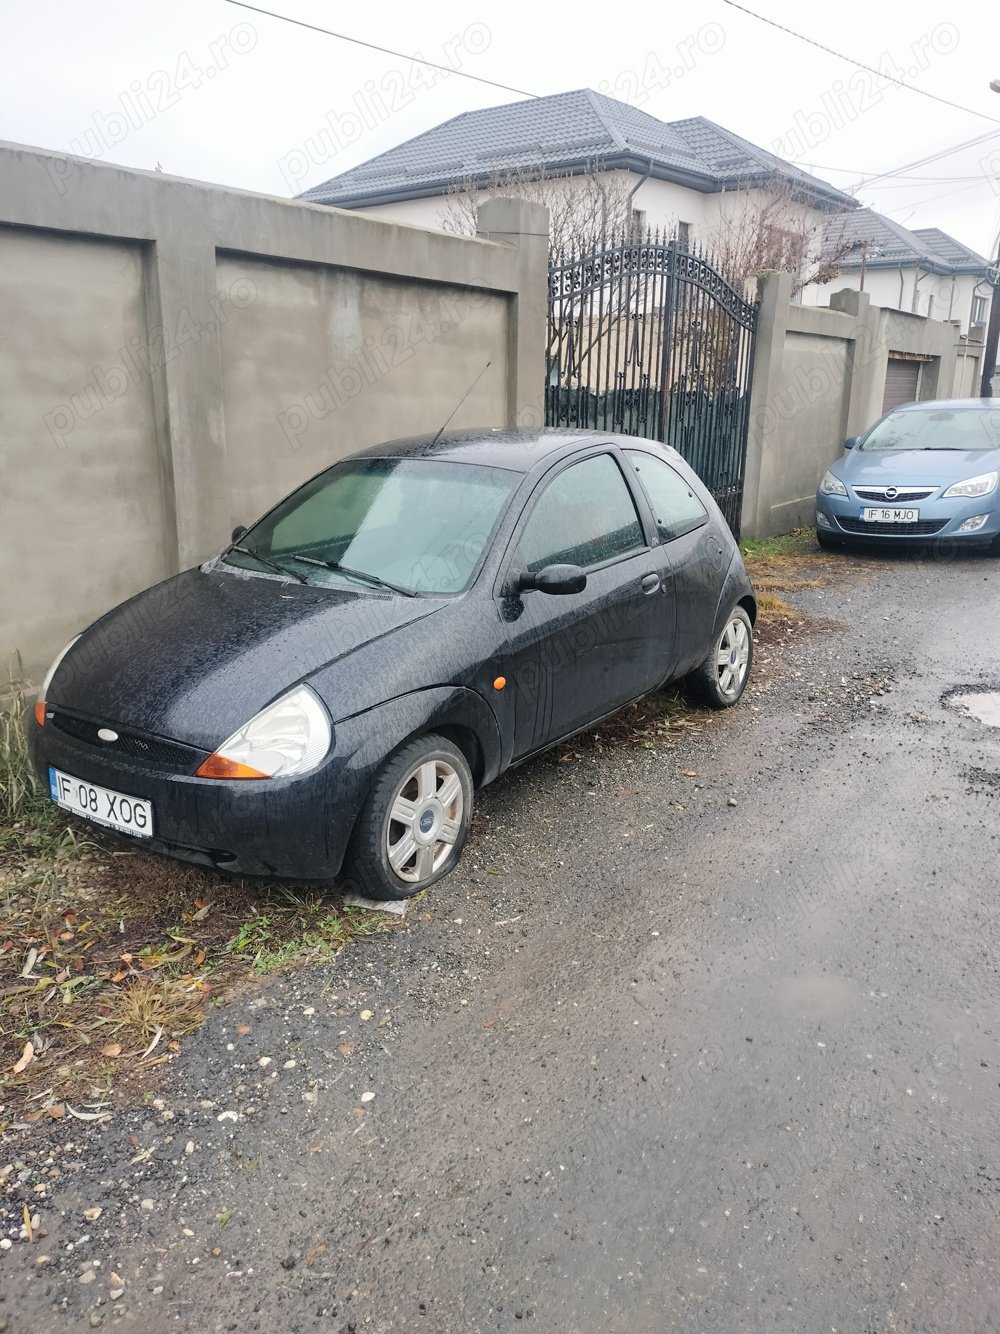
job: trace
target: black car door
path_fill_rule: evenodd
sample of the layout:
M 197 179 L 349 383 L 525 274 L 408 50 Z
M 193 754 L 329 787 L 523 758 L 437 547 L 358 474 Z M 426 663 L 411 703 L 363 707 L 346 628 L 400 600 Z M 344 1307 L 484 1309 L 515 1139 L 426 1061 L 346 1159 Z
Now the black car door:
M 567 464 L 545 480 L 529 499 L 497 590 L 498 612 L 507 630 L 506 678 L 513 696 L 514 732 L 511 759 L 520 758 L 576 730 L 653 688 L 662 676 L 662 661 L 670 604 L 663 592 L 664 559 L 649 539 L 630 488 L 613 452 L 598 452 Z M 517 592 L 516 582 L 520 572 L 535 572 L 554 564 L 572 564 L 586 571 L 587 583 L 583 592 L 556 596 L 536 590 Z
M 634 468 L 652 509 L 666 562 L 665 588 L 674 612 L 674 634 L 667 656 L 666 676 L 677 677 L 688 672 L 703 660 L 710 646 L 719 594 L 724 577 L 724 550 L 709 512 L 683 474 L 659 455 L 639 448 L 625 448 L 623 454 Z

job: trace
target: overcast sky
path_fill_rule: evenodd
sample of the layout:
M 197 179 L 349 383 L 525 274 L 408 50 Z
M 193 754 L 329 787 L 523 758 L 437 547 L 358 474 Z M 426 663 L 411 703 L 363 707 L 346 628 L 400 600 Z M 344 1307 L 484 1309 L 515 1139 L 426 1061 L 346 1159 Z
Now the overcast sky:
M 702 115 L 798 163 L 908 227 L 938 226 L 984 254 L 994 246 L 1000 212 L 1000 96 L 988 87 L 1000 74 L 1000 21 L 994 0 L 971 0 L 953 8 L 925 0 L 889 5 L 854 0 L 818 7 L 791 0 L 747 0 L 747 8 L 966 109 L 956 109 L 878 79 L 719 0 L 696 5 L 565 6 L 518 0 L 482 9 L 448 0 L 347 6 L 326 0 L 262 0 L 265 7 L 538 95 L 590 86 L 666 120 Z M 108 0 L 86 5 L 77 0 L 1 1 L 0 138 L 229 185 L 287 196 L 320 182 L 464 110 L 516 100 L 514 94 L 460 77 L 416 70 L 405 61 L 215 0 Z M 884 179 L 874 178 L 986 134 L 987 141 Z

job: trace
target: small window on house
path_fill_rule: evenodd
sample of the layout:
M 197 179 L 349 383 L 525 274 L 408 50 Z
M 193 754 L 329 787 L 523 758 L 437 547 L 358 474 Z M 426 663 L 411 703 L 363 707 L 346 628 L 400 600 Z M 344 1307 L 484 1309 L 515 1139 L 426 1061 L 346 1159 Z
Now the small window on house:
M 633 209 L 631 216 L 631 231 L 632 239 L 636 241 L 641 241 L 645 238 L 647 231 L 647 215 L 645 210 L 639 209 Z
M 974 295 L 972 299 L 971 322 L 974 324 L 985 324 L 987 319 L 987 313 L 988 297 L 981 295 Z
M 679 221 L 677 225 L 677 241 L 680 249 L 687 250 L 690 248 L 691 236 L 691 222 Z

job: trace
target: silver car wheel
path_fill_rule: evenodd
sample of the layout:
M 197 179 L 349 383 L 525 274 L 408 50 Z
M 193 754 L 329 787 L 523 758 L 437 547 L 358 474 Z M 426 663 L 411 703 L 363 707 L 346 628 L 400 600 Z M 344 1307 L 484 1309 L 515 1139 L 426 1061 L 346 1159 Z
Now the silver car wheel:
M 735 698 L 742 690 L 750 659 L 750 634 L 746 624 L 741 618 L 733 617 L 725 626 L 719 639 L 716 661 L 720 694 L 728 698 Z
M 416 885 L 430 879 L 446 861 L 461 832 L 464 812 L 464 795 L 462 782 L 456 770 L 443 759 L 427 759 L 419 762 L 406 773 L 393 798 L 385 828 L 385 856 L 392 871 L 401 881 Z

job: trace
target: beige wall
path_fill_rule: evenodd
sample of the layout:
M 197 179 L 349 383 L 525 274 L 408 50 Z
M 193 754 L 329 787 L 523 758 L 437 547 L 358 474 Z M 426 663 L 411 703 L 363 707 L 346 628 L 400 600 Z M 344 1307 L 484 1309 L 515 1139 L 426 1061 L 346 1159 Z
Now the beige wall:
M 341 212 L 0 144 L 0 460 L 3 514 L 0 543 L 0 653 L 20 652 L 31 683 L 70 636 L 127 596 L 223 547 L 235 523 L 250 521 L 302 480 L 345 453 L 377 441 L 439 428 L 488 362 L 492 363 L 454 419 L 454 425 L 540 425 L 545 351 L 546 211 L 502 199 L 481 210 L 482 238 L 457 238 Z
M 0 318 L 5 333 L 0 342 L 0 453 L 4 518 L 0 543 L 0 642 L 6 655 L 19 648 L 31 663 L 35 644 L 60 646 L 79 629 L 79 608 L 108 606 L 167 574 L 166 517 L 150 381 L 137 365 L 131 376 L 122 369 L 121 350 L 144 338 L 147 323 L 141 246 L 98 242 L 33 231 L 0 230 Z M 75 420 L 74 429 L 63 437 L 60 430 Z

